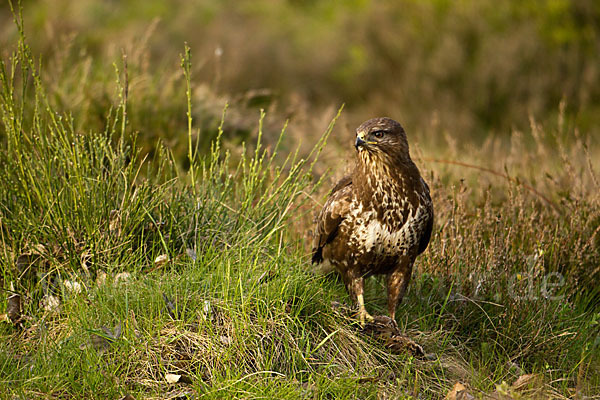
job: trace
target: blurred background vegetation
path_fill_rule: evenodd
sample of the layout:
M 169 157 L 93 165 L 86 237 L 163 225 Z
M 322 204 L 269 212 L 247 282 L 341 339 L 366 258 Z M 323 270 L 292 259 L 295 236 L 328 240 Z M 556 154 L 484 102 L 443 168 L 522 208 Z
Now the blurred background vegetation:
M 107 108 L 117 102 L 114 63 L 123 71 L 123 55 L 127 58 L 130 103 L 128 113 L 132 128 L 139 132 L 138 142 L 150 152 L 159 137 L 184 160 L 187 130 L 185 84 L 179 62 L 186 41 L 193 53 L 194 118 L 201 131 L 197 140 L 205 149 L 215 133 L 225 102 L 231 105 L 225 128 L 226 137 L 236 142 L 246 139 L 255 128 L 259 108 L 265 108 L 278 131 L 282 120 L 289 119 L 297 138 L 322 131 L 342 102 L 347 106 L 342 121 L 348 132 L 365 119 L 384 114 L 402 121 L 409 131 L 421 136 L 433 132 L 449 134 L 460 141 L 468 139 L 480 142 L 488 135 L 507 135 L 513 130 L 528 130 L 532 118 L 543 124 L 556 126 L 561 102 L 563 123 L 590 136 L 597 135 L 600 118 L 600 3 L 593 0 L 513 0 L 500 2 L 489 0 L 426 0 L 382 1 L 352 0 L 331 2 L 282 0 L 224 1 L 195 0 L 166 2 L 154 0 L 103 1 L 31 0 L 22 4 L 27 36 L 34 54 L 42 55 L 44 79 L 48 84 L 57 109 L 82 110 L 82 115 L 75 116 L 79 129 L 103 131 Z M 7 1 L 0 5 L 0 47 L 6 60 L 18 37 Z

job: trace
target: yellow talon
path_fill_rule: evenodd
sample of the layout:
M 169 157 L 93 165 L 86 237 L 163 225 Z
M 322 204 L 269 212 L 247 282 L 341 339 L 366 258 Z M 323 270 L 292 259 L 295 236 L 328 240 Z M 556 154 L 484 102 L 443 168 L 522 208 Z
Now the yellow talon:
M 362 294 L 357 296 L 357 299 L 359 307 L 359 321 L 362 327 L 364 328 L 366 320 L 368 322 L 372 322 L 374 321 L 374 317 L 369 314 L 366 310 L 365 306 L 364 305 L 364 298 Z

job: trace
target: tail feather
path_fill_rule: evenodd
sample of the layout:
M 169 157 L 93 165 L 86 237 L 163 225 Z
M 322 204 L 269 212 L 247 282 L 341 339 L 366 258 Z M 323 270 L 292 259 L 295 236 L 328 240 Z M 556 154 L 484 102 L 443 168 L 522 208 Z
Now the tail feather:
M 325 260 L 323 256 L 323 247 L 318 247 L 320 248 L 314 249 L 312 259 L 312 264 L 316 264 L 315 272 L 321 275 L 327 275 L 335 271 L 335 267 L 333 265 L 329 260 Z
M 323 260 L 323 256 L 322 252 L 323 248 L 322 247 L 318 247 L 313 253 L 312 258 L 312 264 L 318 264 L 322 262 Z

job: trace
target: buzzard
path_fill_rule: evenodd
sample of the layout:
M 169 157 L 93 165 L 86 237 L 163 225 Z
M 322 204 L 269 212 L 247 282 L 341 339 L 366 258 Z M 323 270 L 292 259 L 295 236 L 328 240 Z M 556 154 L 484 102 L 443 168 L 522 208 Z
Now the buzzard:
M 374 118 L 363 123 L 356 131 L 356 164 L 352 173 L 338 181 L 317 218 L 312 264 L 321 264 L 321 271 L 335 269 L 340 273 L 351 297 L 358 303 L 360 324 L 364 326 L 366 320 L 372 321 L 373 317 L 369 315 L 364 306 L 363 287 L 364 278 L 374 274 L 387 274 L 388 309 L 390 318 L 395 321 L 395 311 L 406 290 L 416 257 L 427 248 L 431 235 L 434 215 L 429 189 L 409 155 L 409 148 L 405 132 L 399 123 L 389 118 Z

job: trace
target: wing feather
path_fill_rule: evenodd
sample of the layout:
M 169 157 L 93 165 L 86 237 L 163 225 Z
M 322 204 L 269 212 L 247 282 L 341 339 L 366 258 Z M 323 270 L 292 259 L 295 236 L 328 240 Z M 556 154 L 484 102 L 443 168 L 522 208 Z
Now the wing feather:
M 427 221 L 427 224 L 419 242 L 419 245 L 417 254 L 423 253 L 426 249 L 430 241 L 433 227 L 434 217 L 433 206 L 429 207 L 430 215 Z M 424 193 L 427 200 L 432 205 L 432 200 L 430 195 L 430 191 L 429 187 L 425 181 L 421 177 L 421 181 L 425 189 Z
M 312 263 L 317 264 L 323 261 L 323 247 L 333 241 L 337 234 L 339 226 L 350 209 L 352 197 L 352 180 L 351 176 L 346 176 L 337 183 L 320 213 L 317 219 L 317 224 L 313 249 Z

